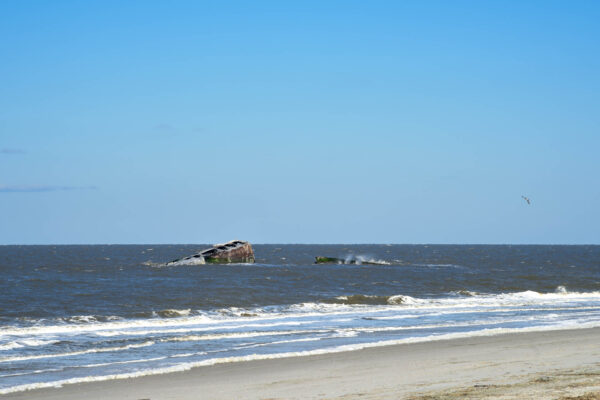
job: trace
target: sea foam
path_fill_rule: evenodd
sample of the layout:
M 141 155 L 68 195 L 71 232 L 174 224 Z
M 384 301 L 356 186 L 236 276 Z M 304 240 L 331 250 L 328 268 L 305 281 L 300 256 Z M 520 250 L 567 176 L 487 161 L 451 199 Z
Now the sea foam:
M 197 362 L 187 362 L 163 368 L 149 369 L 127 373 L 80 377 L 49 382 L 39 382 L 0 389 L 0 394 L 6 394 L 23 391 L 52 387 L 57 388 L 69 384 L 81 383 L 133 378 L 145 376 L 187 371 L 194 368 L 219 364 L 251 361 L 258 360 L 276 359 L 338 353 L 386 346 L 466 338 L 490 336 L 512 333 L 541 332 L 555 330 L 582 329 L 600 327 L 600 322 L 581 324 L 573 326 L 569 325 L 549 327 L 499 328 L 482 330 L 473 332 L 459 332 L 418 337 L 414 337 L 397 340 L 388 340 L 369 343 L 364 343 L 331 347 L 307 351 L 287 352 L 271 354 L 252 354 L 248 355 L 218 358 L 213 358 Z

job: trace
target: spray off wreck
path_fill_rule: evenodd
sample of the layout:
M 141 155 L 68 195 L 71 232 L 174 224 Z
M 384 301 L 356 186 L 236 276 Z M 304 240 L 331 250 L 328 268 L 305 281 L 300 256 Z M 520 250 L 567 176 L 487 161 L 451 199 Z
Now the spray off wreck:
M 389 262 L 380 260 L 376 260 L 368 258 L 361 256 L 350 255 L 343 258 L 329 257 L 319 256 L 315 257 L 315 264 L 338 264 L 361 265 L 386 265 L 390 264 Z
M 255 259 L 253 250 L 251 245 L 249 242 L 238 240 L 233 240 L 223 244 L 214 245 L 212 248 L 206 249 L 196 254 L 166 263 L 167 266 L 182 265 L 222 264 L 235 263 L 254 263 Z

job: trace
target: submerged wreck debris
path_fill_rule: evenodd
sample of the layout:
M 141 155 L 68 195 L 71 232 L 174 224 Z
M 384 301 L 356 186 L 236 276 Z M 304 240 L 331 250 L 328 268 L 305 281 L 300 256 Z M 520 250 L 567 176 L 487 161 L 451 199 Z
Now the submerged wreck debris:
M 319 256 L 315 257 L 315 264 L 334 264 L 367 265 L 388 265 L 389 263 L 385 261 L 368 259 L 366 257 L 350 255 L 344 259 L 340 258 Z
M 206 249 L 196 254 L 166 263 L 167 266 L 180 265 L 222 264 L 233 263 L 254 263 L 255 259 L 253 250 L 251 245 L 249 242 L 237 240 L 234 240 L 226 243 L 214 245 L 212 248 Z
M 344 264 L 344 260 L 343 260 L 339 258 L 328 257 L 319 256 L 315 257 L 315 264 L 326 264 L 331 263 L 340 264 Z

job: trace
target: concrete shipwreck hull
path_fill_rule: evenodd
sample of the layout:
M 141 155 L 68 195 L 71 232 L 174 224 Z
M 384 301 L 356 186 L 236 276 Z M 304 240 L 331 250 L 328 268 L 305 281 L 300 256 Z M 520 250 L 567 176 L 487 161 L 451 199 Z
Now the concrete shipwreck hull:
M 255 259 L 253 250 L 251 245 L 249 242 L 238 240 L 234 240 L 226 243 L 214 245 L 212 248 L 206 249 L 196 254 L 166 263 L 167 266 L 180 265 L 192 265 L 215 264 L 242 263 L 254 263 Z

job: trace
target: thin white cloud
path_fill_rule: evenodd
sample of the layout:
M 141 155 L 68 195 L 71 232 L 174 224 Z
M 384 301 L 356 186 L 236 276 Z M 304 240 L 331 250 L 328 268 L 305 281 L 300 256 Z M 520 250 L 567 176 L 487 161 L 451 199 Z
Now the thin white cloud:
M 68 186 L 46 185 L 0 185 L 0 193 L 30 192 L 41 192 L 64 191 L 87 190 L 93 190 L 98 188 L 94 186 Z
M 1 148 L 0 150 L 0 154 L 25 154 L 26 152 L 25 150 L 16 148 Z
M 164 131 L 172 131 L 175 129 L 173 125 L 168 123 L 158 123 L 160 124 L 156 124 L 154 127 L 155 130 Z

